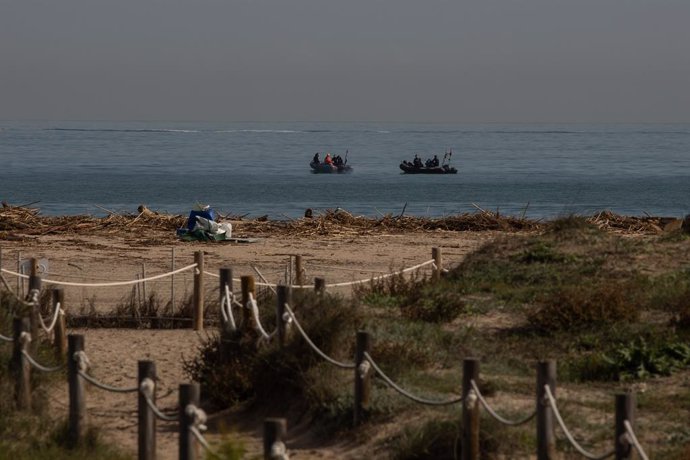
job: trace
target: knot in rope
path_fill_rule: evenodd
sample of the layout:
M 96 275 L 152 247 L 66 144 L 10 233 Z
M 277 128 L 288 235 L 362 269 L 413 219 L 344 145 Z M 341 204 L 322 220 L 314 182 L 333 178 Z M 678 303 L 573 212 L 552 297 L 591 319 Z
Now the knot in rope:
M 152 395 L 155 388 L 155 383 L 152 379 L 147 377 L 142 380 L 139 388 L 142 393 L 146 396 L 150 396 Z
M 78 351 L 74 353 L 73 358 L 77 363 L 78 370 L 81 372 L 85 372 L 89 368 L 91 364 L 84 350 Z
M 357 369 L 358 369 L 358 374 L 360 378 L 360 379 L 364 379 L 368 374 L 370 370 L 371 366 L 370 362 L 369 361 L 365 359 L 360 364 Z
M 467 394 L 465 401 L 465 406 L 468 410 L 472 410 L 475 408 L 478 398 L 478 397 L 474 389 L 471 389 Z
M 38 304 L 39 300 L 39 290 L 34 288 L 35 289 L 31 289 L 27 295 L 28 302 L 34 304 L 34 305 Z
M 30 333 L 26 331 L 22 331 L 19 336 L 19 342 L 23 350 L 32 340 L 31 334 Z
M 186 405 L 185 411 L 186 415 L 192 418 L 192 424 L 194 427 L 198 427 L 201 431 L 205 431 L 207 428 L 205 424 L 207 420 L 207 414 L 201 409 L 197 407 L 193 404 Z
M 276 441 L 271 445 L 270 456 L 271 459 L 282 460 L 288 460 L 289 458 L 286 445 L 281 441 Z
M 288 324 L 292 323 L 292 318 L 288 312 L 284 312 L 282 316 L 282 319 L 284 323 Z
M 255 299 L 254 298 L 253 294 L 250 291 L 248 294 L 248 300 L 244 308 L 251 309 L 255 306 L 258 308 L 258 306 Z

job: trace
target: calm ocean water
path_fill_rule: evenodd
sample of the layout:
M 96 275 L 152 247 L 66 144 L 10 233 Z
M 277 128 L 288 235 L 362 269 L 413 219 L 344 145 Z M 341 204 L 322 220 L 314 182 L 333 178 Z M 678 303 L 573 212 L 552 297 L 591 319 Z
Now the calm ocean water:
M 574 213 L 587 214 L 606 209 L 629 215 L 682 216 L 690 212 L 690 125 L 585 125 L 581 124 L 535 125 L 459 125 L 360 123 L 300 123 L 0 122 L 0 198 L 16 205 L 35 202 L 44 214 L 105 214 L 98 206 L 120 212 L 135 212 L 140 203 L 152 209 L 185 214 L 199 201 L 225 213 L 278 218 L 302 216 L 306 208 L 321 209 L 340 207 L 361 215 L 399 214 L 405 205 L 407 215 L 438 216 L 476 210 L 473 204 L 503 213 L 543 219 Z M 417 153 L 423 158 L 439 154 L 452 147 L 452 165 L 458 168 L 458 174 L 441 176 L 402 175 L 397 165 Z M 355 172 L 348 175 L 311 174 L 308 164 L 315 152 L 345 153 Z

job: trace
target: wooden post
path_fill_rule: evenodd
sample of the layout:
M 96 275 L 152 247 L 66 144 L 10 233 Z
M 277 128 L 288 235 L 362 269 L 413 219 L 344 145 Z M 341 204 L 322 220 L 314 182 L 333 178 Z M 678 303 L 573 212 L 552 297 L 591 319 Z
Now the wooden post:
M 79 369 L 75 354 L 84 350 L 84 335 L 70 334 L 68 337 L 68 371 L 69 415 L 68 419 L 69 425 L 67 442 L 69 447 L 75 447 L 81 443 L 86 429 L 86 406 L 84 382 L 78 373 Z
M 226 286 L 232 294 L 233 290 L 232 269 L 230 268 L 221 268 L 219 271 L 219 305 L 222 305 L 226 295 Z M 221 336 L 227 336 L 231 331 L 229 322 L 225 321 L 221 312 Z M 232 308 L 232 305 L 227 305 L 228 310 Z
M 442 273 L 443 268 L 442 251 L 440 247 L 432 247 L 432 258 L 434 262 L 435 267 L 432 272 L 432 280 L 436 281 L 440 280 Z
M 626 430 L 624 424 L 625 419 L 634 427 L 635 409 L 635 395 L 632 393 L 621 393 L 615 395 L 615 407 L 616 411 L 615 420 L 615 460 L 629 460 L 633 458 L 634 450 L 632 444 L 627 441 Z
M 187 406 L 191 404 L 198 407 L 200 398 L 200 391 L 199 384 L 195 383 L 189 384 L 179 384 L 179 391 L 179 460 L 197 460 L 198 449 L 196 440 L 190 429 L 193 425 L 194 421 L 193 415 L 189 415 L 186 410 Z
M 279 454 L 279 452 L 274 452 L 274 445 L 277 451 L 285 447 L 284 440 L 286 436 L 286 420 L 283 418 L 267 418 L 264 422 L 263 449 L 264 453 L 264 460 L 272 460 L 276 458 L 283 458 L 273 454 Z
M 141 286 L 142 284 L 142 288 L 144 303 L 145 304 L 148 302 L 147 291 L 146 281 L 142 281 Z M 145 262 L 142 262 L 142 268 L 141 266 L 142 271 L 141 275 L 142 279 L 146 279 L 146 266 Z
M 38 259 L 32 257 L 29 262 L 31 263 L 27 297 L 29 300 L 29 296 L 35 294 L 36 302 L 31 307 L 30 316 L 32 341 L 29 347 L 31 353 L 37 352 L 39 343 L 39 325 L 40 303 L 41 278 L 38 272 Z
M 26 349 L 20 338 L 23 332 L 30 333 L 30 321 L 28 317 L 22 318 L 13 318 L 13 353 L 10 368 L 15 378 L 15 403 L 18 410 L 27 410 L 31 408 L 31 394 L 30 377 L 31 365 L 21 352 Z
M 281 348 L 285 346 L 287 335 L 287 324 L 283 316 L 287 314 L 285 304 L 291 302 L 291 290 L 289 286 L 281 285 L 277 285 L 277 292 L 276 320 L 278 335 L 278 343 Z
M 21 276 L 17 275 L 16 282 L 17 280 L 17 295 L 18 297 L 22 297 L 23 293 L 23 279 Z M 23 270 L 21 264 L 21 251 L 17 251 L 16 270 L 17 274 L 22 274 Z
M 138 394 L 138 460 L 155 460 L 156 456 L 156 417 L 152 410 L 148 405 L 145 397 L 140 391 Z M 150 379 L 154 382 L 157 382 L 155 362 L 142 360 L 138 362 L 138 383 L 140 386 L 145 379 Z M 156 402 L 156 388 L 154 385 L 153 392 L 150 396 L 152 401 Z
M 536 425 L 537 429 L 537 456 L 538 460 L 552 460 L 557 459 L 555 434 L 554 429 L 554 415 L 546 395 L 545 387 L 547 384 L 555 398 L 556 390 L 556 374 L 557 372 L 555 360 L 540 361 L 537 365 L 537 384 L 536 393 L 537 421 Z
M 194 297 L 193 330 L 198 331 L 203 330 L 204 326 L 203 322 L 204 314 L 204 251 L 197 251 L 195 254 L 195 262 L 197 265 L 194 277 Z
M 326 285 L 325 278 L 321 277 L 315 277 L 314 280 L 314 289 L 317 294 L 323 294 L 326 290 Z
M 253 276 L 248 275 L 241 277 L 242 303 L 243 307 L 242 312 L 242 329 L 248 329 L 252 328 L 253 320 L 252 314 L 251 310 L 247 307 L 249 300 L 249 294 L 251 293 L 256 300 L 255 285 Z
M 462 426 L 463 430 L 461 448 L 462 456 L 462 460 L 479 460 L 479 405 L 476 401 L 472 407 L 468 403 L 468 395 L 472 390 L 471 381 L 474 380 L 478 385 L 479 381 L 479 360 L 476 358 L 466 358 L 463 363 L 462 398 L 463 396 L 462 413 Z
M 175 310 L 175 274 L 171 275 L 171 311 L 174 312 Z M 175 247 L 171 248 L 171 272 L 175 271 Z
M 62 311 L 57 313 L 57 318 L 54 330 L 54 342 L 55 354 L 58 362 L 63 362 L 67 354 L 67 345 L 66 322 L 64 311 L 64 290 L 61 288 L 53 288 L 51 292 L 52 298 L 53 309 L 58 308 L 58 303 Z
M 300 255 L 295 255 L 295 262 L 296 280 L 296 284 L 300 286 L 304 286 L 304 280 L 302 262 L 302 256 Z
M 370 368 L 363 376 L 361 371 L 362 363 L 367 359 L 363 356 L 365 352 L 370 352 L 371 346 L 371 339 L 369 333 L 364 331 L 358 331 L 356 337 L 355 369 L 354 370 L 355 374 L 354 401 L 354 426 L 360 425 L 364 420 L 367 414 L 369 407 L 369 403 L 371 388 L 371 375 L 374 370 Z

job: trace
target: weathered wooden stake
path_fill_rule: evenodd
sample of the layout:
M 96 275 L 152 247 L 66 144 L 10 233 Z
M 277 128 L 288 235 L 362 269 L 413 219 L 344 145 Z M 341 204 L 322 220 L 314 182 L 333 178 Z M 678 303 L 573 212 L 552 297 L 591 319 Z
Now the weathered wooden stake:
M 30 313 L 31 323 L 31 329 L 32 341 L 29 346 L 29 349 L 31 353 L 37 352 L 39 343 L 39 325 L 40 303 L 41 278 L 38 272 L 38 259 L 32 258 L 30 260 L 31 264 L 27 298 L 35 293 L 37 301 L 31 307 Z
M 615 395 L 615 406 L 616 410 L 615 419 L 615 460 L 628 460 L 632 459 L 635 451 L 632 444 L 627 441 L 626 430 L 624 424 L 625 419 L 634 427 L 635 410 L 636 402 L 634 393 L 621 393 Z
M 61 288 L 53 288 L 51 292 L 53 309 L 58 308 L 58 303 L 62 311 L 57 313 L 57 318 L 54 330 L 54 339 L 53 343 L 55 350 L 56 359 L 61 363 L 65 360 L 67 353 L 67 344 L 66 323 L 65 314 L 62 312 L 65 310 L 64 299 L 64 290 Z
M 174 311 L 175 305 L 175 275 L 171 275 L 171 311 L 175 312 Z M 171 248 L 171 267 L 170 271 L 173 272 L 175 271 L 175 247 Z
M 219 305 L 222 305 L 224 300 L 226 296 L 226 286 L 232 294 L 233 291 L 233 283 L 232 276 L 233 276 L 231 268 L 221 268 L 219 271 Z M 229 321 L 225 321 L 221 312 L 221 336 L 227 336 L 231 331 Z M 232 305 L 225 306 L 229 309 L 232 309 Z
M 555 398 L 556 392 L 556 381 L 557 369 L 555 360 L 540 361 L 537 365 L 537 384 L 536 393 L 537 421 L 536 425 L 537 429 L 537 456 L 538 460 L 552 460 L 557 459 L 555 434 L 554 429 L 554 415 L 546 395 L 545 387 L 547 384 Z
M 285 449 L 285 445 L 284 440 L 286 436 L 286 420 L 283 418 L 267 418 L 264 422 L 263 449 L 264 455 L 264 460 L 272 460 L 280 457 L 277 457 L 282 449 Z M 274 445 L 276 450 L 279 452 L 274 452 Z
M 10 369 L 15 378 L 15 405 L 18 410 L 27 410 L 31 408 L 31 394 L 30 377 L 31 365 L 21 352 L 26 348 L 20 338 L 23 332 L 30 333 L 30 321 L 28 317 L 22 318 L 13 318 L 13 351 Z
M 141 286 L 142 284 L 142 290 L 144 302 L 145 305 L 148 302 L 146 281 L 142 281 Z M 146 279 L 146 266 L 145 262 L 142 262 L 142 264 L 141 269 L 142 271 L 141 275 L 142 279 Z
M 325 293 L 326 289 L 326 285 L 325 278 L 321 277 L 315 277 L 314 280 L 314 288 L 316 293 L 321 294 Z
M 253 276 L 247 275 L 241 277 L 242 303 L 243 307 L 242 311 L 242 315 L 243 319 L 241 328 L 245 330 L 253 328 L 253 318 L 251 310 L 247 307 L 249 300 L 249 294 L 251 293 L 256 300 L 255 285 Z
M 195 270 L 194 281 L 194 305 L 193 328 L 196 332 L 204 329 L 203 319 L 204 317 L 204 251 L 197 251 L 195 254 L 195 262 L 197 266 Z
M 462 392 L 463 401 L 462 408 L 462 426 L 463 430 L 461 448 L 462 456 L 462 460 L 479 460 L 479 405 L 477 401 L 472 405 L 468 404 L 468 395 L 472 390 L 471 381 L 474 380 L 478 385 L 479 379 L 479 360 L 476 358 L 466 358 L 463 363 Z
M 374 370 L 370 369 L 365 373 L 361 372 L 364 367 L 362 364 L 366 359 L 364 355 L 365 352 L 370 352 L 371 346 L 371 338 L 369 333 L 364 331 L 358 331 L 356 337 L 355 369 L 354 390 L 354 426 L 360 425 L 366 417 L 369 407 L 369 403 L 371 388 L 371 375 Z
M 68 371 L 69 415 L 68 419 L 69 425 L 67 442 L 69 447 L 75 447 L 81 443 L 86 429 L 86 406 L 84 382 L 78 373 L 78 364 L 75 354 L 84 350 L 84 335 L 70 334 L 68 337 Z
M 302 262 L 302 256 L 300 255 L 295 255 L 295 262 L 296 280 L 296 284 L 300 286 L 304 286 L 304 280 Z
M 443 268 L 442 251 L 440 247 L 432 247 L 432 258 L 434 261 L 435 268 L 432 271 L 432 279 L 437 282 L 441 277 Z
M 191 404 L 198 407 L 200 399 L 200 388 L 198 383 L 192 383 L 188 384 L 179 384 L 179 460 L 196 460 L 198 456 L 198 448 L 196 440 L 190 429 L 193 425 L 194 421 L 194 416 L 187 413 L 186 408 Z
M 152 410 L 148 405 L 146 399 L 142 393 L 138 391 L 138 460 L 155 460 L 156 456 L 156 417 Z M 155 383 L 157 380 L 155 362 L 142 360 L 138 362 L 138 384 L 140 385 L 146 378 L 150 379 Z M 154 403 L 156 400 L 156 388 L 154 385 L 153 392 L 150 397 Z
M 277 285 L 276 321 L 278 334 L 278 343 L 281 348 L 285 346 L 287 335 L 287 324 L 284 317 L 287 313 L 285 306 L 286 303 L 291 304 L 291 290 L 289 286 L 281 285 Z

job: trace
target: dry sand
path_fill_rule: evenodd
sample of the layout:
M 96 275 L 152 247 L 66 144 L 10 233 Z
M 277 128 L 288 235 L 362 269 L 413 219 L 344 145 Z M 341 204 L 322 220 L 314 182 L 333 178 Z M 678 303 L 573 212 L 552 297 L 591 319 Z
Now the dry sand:
M 268 235 L 253 243 L 190 243 L 165 241 L 162 245 L 150 238 L 144 245 L 141 240 L 124 236 L 48 235 L 28 240 L 2 242 L 2 268 L 15 270 L 17 256 L 44 258 L 49 261 L 49 279 L 79 282 L 130 280 L 141 274 L 143 262 L 148 276 L 170 271 L 172 247 L 175 251 L 175 263 L 177 268 L 193 263 L 194 251 L 204 250 L 207 270 L 216 273 L 221 266 L 233 267 L 234 277 L 255 273 L 250 266 L 257 266 L 272 283 L 283 278 L 289 255 L 302 255 L 308 280 L 322 275 L 328 283 L 356 280 L 414 265 L 430 259 L 432 246 L 442 247 L 445 267 L 455 265 L 469 252 L 496 236 L 495 232 L 466 232 L 432 231 L 338 237 L 329 237 Z M 92 365 L 90 373 L 103 382 L 117 387 L 130 387 L 136 384 L 137 360 L 155 360 L 160 381 L 158 403 L 165 410 L 174 410 L 177 402 L 177 387 L 188 380 L 182 369 L 183 359 L 194 356 L 207 334 L 188 330 L 75 329 L 68 332 L 85 335 L 85 348 Z M 87 402 L 90 423 L 101 428 L 105 438 L 134 453 L 137 443 L 136 396 L 132 394 L 117 394 L 90 387 Z M 132 287 L 102 288 L 66 287 L 65 305 L 72 313 L 91 308 L 103 312 L 108 311 L 131 291 Z M 366 455 L 366 447 L 335 441 L 330 445 L 291 450 L 301 458 L 361 458 Z M 176 425 L 159 422 L 157 446 L 160 459 L 178 458 Z M 251 453 L 259 454 L 261 427 L 258 423 L 253 429 L 243 431 L 242 436 Z M 67 405 L 67 387 L 57 386 L 51 393 L 54 412 L 65 413 Z M 191 272 L 176 277 L 175 290 L 178 301 L 191 292 Z M 171 283 L 169 278 L 147 284 L 148 293 L 155 291 L 167 301 L 171 294 Z M 213 287 L 218 281 L 209 277 L 207 286 Z M 297 434 L 290 434 L 298 446 Z M 342 293 L 347 294 L 350 288 L 344 288 Z M 13 286 L 16 280 L 8 277 Z

